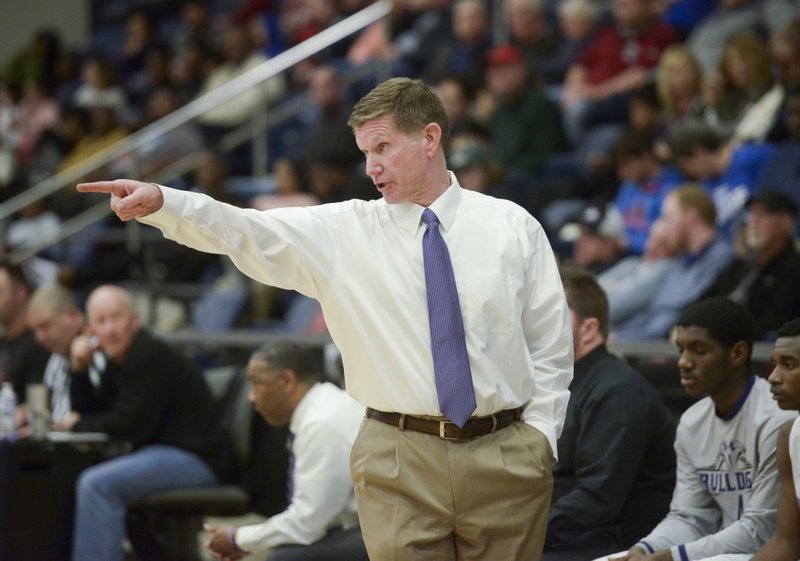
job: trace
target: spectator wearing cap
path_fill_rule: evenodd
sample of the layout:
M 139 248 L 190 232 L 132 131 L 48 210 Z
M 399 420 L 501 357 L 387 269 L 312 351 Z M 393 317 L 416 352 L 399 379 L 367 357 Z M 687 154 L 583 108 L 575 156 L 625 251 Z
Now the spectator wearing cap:
M 491 194 L 498 181 L 498 171 L 492 164 L 488 150 L 488 144 L 482 139 L 473 137 L 461 138 L 461 142 L 455 143 L 447 158 L 449 169 L 453 171 L 458 178 L 460 185 L 464 188 L 484 193 Z
M 708 295 L 722 295 L 747 307 L 755 319 L 756 337 L 760 339 L 773 340 L 777 329 L 785 322 L 800 315 L 800 292 L 797 288 L 800 284 L 800 257 L 793 242 L 793 233 L 796 227 L 798 208 L 794 201 L 786 195 L 776 192 L 764 192 L 751 198 L 747 205 L 748 215 L 745 223 L 743 241 L 745 254 L 738 257 L 722 272 L 709 290 Z
M 577 234 L 573 241 L 571 255 L 568 260 L 571 265 L 596 273 L 600 273 L 616 264 L 626 253 L 627 240 L 625 235 L 622 217 L 616 208 L 609 204 L 605 206 L 597 205 L 591 205 L 582 210 L 577 219 L 577 229 L 571 224 L 562 229 L 563 235 L 569 239 L 571 230 Z
M 567 148 L 558 107 L 544 95 L 532 86 L 528 68 L 519 49 L 510 45 L 500 45 L 491 49 L 487 55 L 487 86 L 495 108 L 490 120 L 489 129 L 492 159 L 505 170 L 509 198 L 521 204 L 534 214 L 543 207 L 546 197 L 544 190 L 536 188 L 540 173 L 544 168 L 549 156 Z

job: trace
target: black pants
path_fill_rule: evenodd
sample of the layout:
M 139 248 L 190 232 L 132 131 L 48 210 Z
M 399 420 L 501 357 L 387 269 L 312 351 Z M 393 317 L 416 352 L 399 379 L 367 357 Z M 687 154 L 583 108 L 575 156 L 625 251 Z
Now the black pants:
M 310 545 L 289 545 L 276 548 L 267 556 L 266 561 L 370 561 L 362 538 L 360 528 L 331 530 L 325 537 Z

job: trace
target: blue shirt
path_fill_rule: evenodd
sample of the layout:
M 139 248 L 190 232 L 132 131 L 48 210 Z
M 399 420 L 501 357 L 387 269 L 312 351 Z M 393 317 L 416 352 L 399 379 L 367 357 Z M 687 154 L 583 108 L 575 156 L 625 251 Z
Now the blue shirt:
M 629 181 L 623 182 L 615 199 L 614 204 L 623 218 L 624 232 L 628 241 L 628 252 L 639 256 L 643 253 L 646 240 L 652 224 L 660 215 L 662 202 L 665 196 L 679 184 L 682 179 L 678 171 L 670 165 L 661 169 L 655 176 L 640 184 Z
M 770 144 L 745 144 L 733 151 L 730 164 L 724 174 L 719 177 L 701 182 L 704 187 L 713 199 L 717 213 L 717 224 L 725 236 L 730 240 L 736 230 L 743 221 L 746 202 L 755 191 L 759 178 L 775 148 Z

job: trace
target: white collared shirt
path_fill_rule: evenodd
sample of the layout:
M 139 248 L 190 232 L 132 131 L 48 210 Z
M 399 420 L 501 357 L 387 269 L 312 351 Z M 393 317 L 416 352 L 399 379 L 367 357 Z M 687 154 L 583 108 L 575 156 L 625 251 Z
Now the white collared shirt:
M 238 546 L 247 551 L 260 551 L 282 545 L 293 544 L 308 545 L 321 539 L 329 529 L 340 527 L 349 528 L 359 525 L 349 465 L 350 453 L 364 415 L 364 408 L 331 383 L 320 383 L 311 387 L 292 414 L 289 429 L 293 436 L 294 469 L 293 473 L 294 489 L 289 508 L 261 524 L 241 527 L 237 530 L 236 541 Z
M 293 289 L 320 301 L 331 337 L 341 352 L 348 394 L 361 403 L 378 410 L 416 415 L 441 416 L 435 388 L 422 253 L 422 206 L 411 203 L 388 204 L 383 200 L 368 201 L 356 200 L 318 206 L 257 211 L 219 203 L 204 195 L 163 188 L 164 207 L 141 221 L 160 228 L 165 236 L 202 251 L 227 254 L 244 273 L 265 284 Z M 461 189 L 452 173 L 450 187 L 431 205 L 450 253 L 460 301 L 477 404 L 475 415 L 485 415 L 516 407 L 524 407 L 523 419 L 546 435 L 553 451 L 564 420 L 573 365 L 570 318 L 554 255 L 541 225 L 526 211 L 512 202 Z

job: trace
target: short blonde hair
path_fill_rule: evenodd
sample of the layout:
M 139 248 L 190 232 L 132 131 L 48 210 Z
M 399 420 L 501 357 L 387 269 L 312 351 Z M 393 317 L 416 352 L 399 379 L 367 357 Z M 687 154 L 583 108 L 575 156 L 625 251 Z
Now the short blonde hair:
M 409 135 L 416 135 L 430 123 L 436 123 L 442 130 L 441 145 L 445 153 L 449 150 L 450 130 L 448 119 L 440 99 L 430 88 L 421 81 L 404 77 L 396 77 L 380 83 L 356 103 L 347 124 L 353 130 L 372 120 L 385 115 L 392 115 L 396 128 Z

